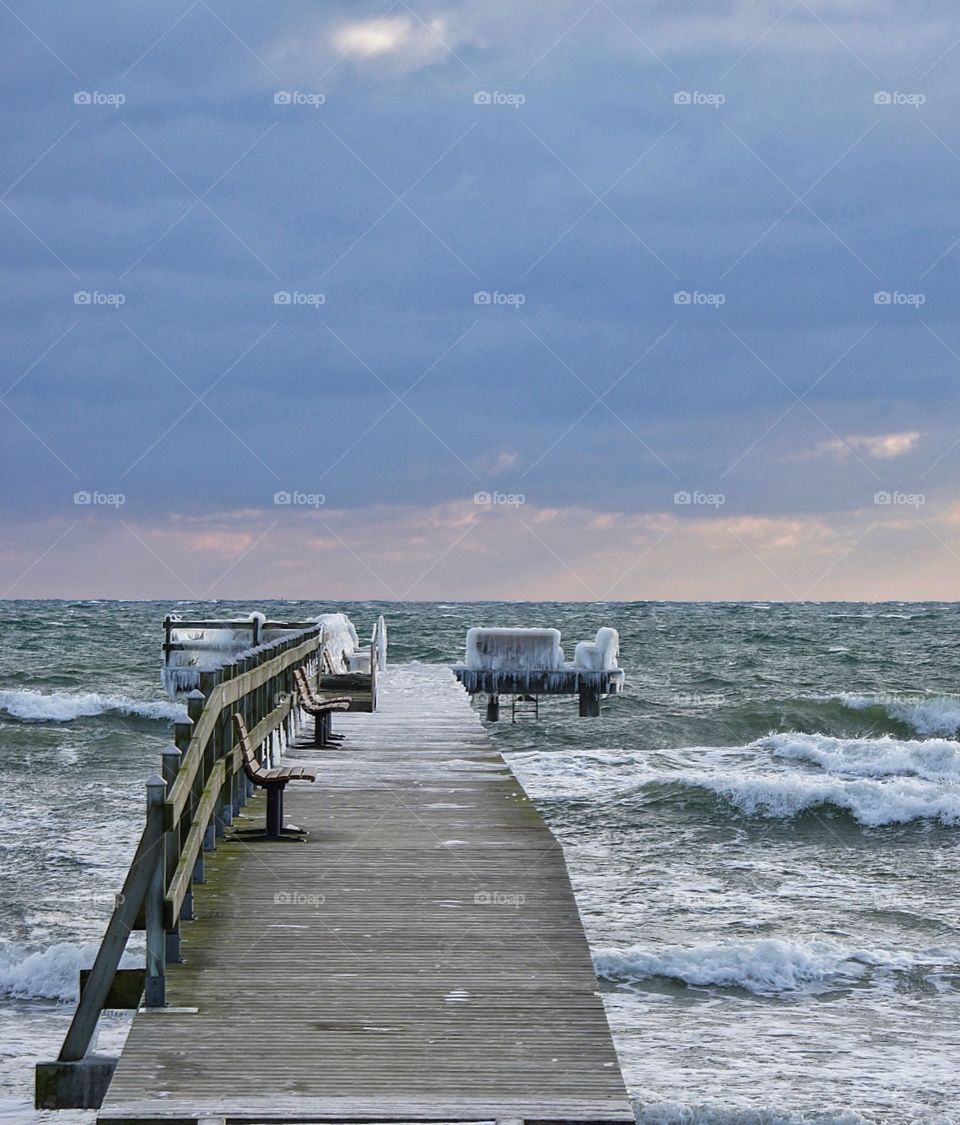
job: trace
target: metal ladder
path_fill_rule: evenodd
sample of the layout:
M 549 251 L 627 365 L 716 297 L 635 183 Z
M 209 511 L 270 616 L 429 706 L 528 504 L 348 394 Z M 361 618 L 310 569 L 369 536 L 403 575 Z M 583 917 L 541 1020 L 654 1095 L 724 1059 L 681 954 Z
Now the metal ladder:
M 539 697 L 534 695 L 513 695 L 512 700 L 512 723 L 523 721 L 539 721 Z

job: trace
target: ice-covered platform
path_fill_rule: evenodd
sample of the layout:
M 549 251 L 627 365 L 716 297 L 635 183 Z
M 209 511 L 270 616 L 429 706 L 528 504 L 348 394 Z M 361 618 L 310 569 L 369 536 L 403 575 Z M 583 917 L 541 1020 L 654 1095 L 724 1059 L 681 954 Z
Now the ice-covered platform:
M 621 692 L 625 675 L 619 664 L 619 635 L 614 628 L 600 627 L 594 640 L 576 643 L 572 662 L 565 659 L 559 630 L 552 628 L 500 628 L 474 627 L 467 632 L 465 663 L 451 666 L 455 676 L 471 695 L 483 693 L 488 696 L 487 718 L 493 722 L 499 719 L 500 695 L 534 699 L 542 695 L 579 695 L 581 716 L 592 717 L 599 715 L 600 698 Z

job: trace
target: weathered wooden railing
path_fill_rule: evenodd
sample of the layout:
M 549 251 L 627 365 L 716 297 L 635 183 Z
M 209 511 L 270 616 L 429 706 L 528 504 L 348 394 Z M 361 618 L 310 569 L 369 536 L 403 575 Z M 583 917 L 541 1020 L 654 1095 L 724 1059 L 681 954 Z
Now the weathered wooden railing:
M 146 967 L 123 1006 L 138 1006 L 142 983 L 143 1002 L 147 1008 L 164 1008 L 166 965 L 180 960 L 180 923 L 193 917 L 193 886 L 204 881 L 204 854 L 213 849 L 252 791 L 244 773 L 240 748 L 234 745 L 233 714 L 241 713 L 251 733 L 251 742 L 271 764 L 285 742 L 289 743 L 300 720 L 293 674 L 299 668 L 313 674 L 323 642 L 323 626 L 314 625 L 297 633 L 249 650 L 200 671 L 200 688 L 187 695 L 188 718 L 174 724 L 174 743 L 162 752 L 162 775 L 153 775 L 146 782 L 147 806 L 145 827 L 91 971 L 85 977 L 80 998 L 57 1061 L 37 1065 L 36 1098 L 38 1108 L 94 1108 L 99 1106 L 116 1060 L 87 1054 L 102 1010 L 116 1003 L 119 965 L 130 935 L 136 929 L 146 930 Z
M 378 678 L 379 672 L 386 670 L 387 662 L 387 632 L 384 618 L 381 614 L 374 626 L 371 639 L 370 652 L 371 698 L 371 707 L 374 712 L 377 708 Z

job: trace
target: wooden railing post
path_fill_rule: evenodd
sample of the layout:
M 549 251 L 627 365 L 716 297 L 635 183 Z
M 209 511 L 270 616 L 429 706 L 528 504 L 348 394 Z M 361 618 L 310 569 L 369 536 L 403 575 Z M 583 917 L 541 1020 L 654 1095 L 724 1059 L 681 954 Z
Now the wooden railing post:
M 162 776 L 168 793 L 171 788 L 179 772 L 182 755 L 180 748 L 173 744 L 169 744 L 161 751 L 162 769 Z
M 155 774 L 148 778 L 146 785 L 147 799 L 147 821 L 150 843 L 150 860 L 152 872 L 145 899 L 146 941 L 146 969 L 144 999 L 145 1007 L 152 1008 L 165 1006 L 166 941 L 164 927 L 163 905 L 165 895 L 163 810 L 167 787 L 163 777 Z
M 185 753 L 189 745 L 193 733 L 194 723 L 189 717 L 185 720 L 177 721 L 174 725 L 174 742 L 181 754 Z
M 188 716 L 195 727 L 202 714 L 205 701 L 203 693 L 199 689 L 195 689 L 187 695 Z M 190 801 L 191 817 L 192 822 L 192 810 L 195 809 L 203 790 L 204 781 L 203 776 L 203 769 L 201 768 L 193 780 Z M 197 857 L 192 876 L 192 883 L 202 884 L 205 880 L 203 851 L 201 850 Z M 191 918 L 192 916 L 192 902 L 191 904 Z
M 302 715 L 298 706 L 292 709 L 291 716 L 291 739 L 296 738 L 300 732 Z M 292 664 L 287 670 L 288 679 L 287 685 L 288 692 L 295 693 L 294 667 Z
M 203 754 L 203 767 L 199 775 L 201 779 L 198 796 L 202 794 L 211 775 L 218 756 L 219 725 L 215 725 L 212 735 L 207 742 Z M 204 697 L 205 703 L 209 700 L 220 679 L 222 669 L 218 666 L 210 666 L 200 672 L 200 691 Z M 217 838 L 223 836 L 223 828 L 218 802 L 211 821 L 205 832 L 203 850 L 210 851 L 215 849 Z
M 223 792 L 224 796 L 222 812 L 223 820 L 226 825 L 231 825 L 240 807 L 240 797 L 237 773 L 231 769 L 225 775 Z M 226 757 L 233 749 L 234 736 L 232 717 L 234 707 L 228 706 L 223 709 L 220 719 L 220 736 L 221 754 Z M 231 660 L 224 660 L 221 672 L 221 683 L 226 684 L 235 676 L 235 663 Z
M 181 762 L 189 747 L 195 723 L 189 717 L 185 720 L 176 722 L 174 726 L 174 742 L 181 754 Z M 185 811 L 176 827 L 178 852 L 182 849 L 187 837 L 192 821 L 193 801 Z M 180 921 L 193 919 L 193 895 L 192 882 L 185 896 L 179 915 Z
M 245 695 L 238 701 L 237 710 L 243 717 L 248 729 L 252 729 L 251 725 L 252 713 L 252 703 L 249 695 Z M 243 675 L 252 669 L 254 659 L 249 649 L 237 655 L 236 660 L 239 675 Z M 253 785 L 244 777 L 244 782 L 247 798 L 253 794 Z
M 189 718 L 194 725 L 199 719 L 204 707 L 205 699 L 203 692 L 196 688 L 187 695 L 187 705 Z
M 179 862 L 181 842 L 179 828 L 166 833 L 164 843 L 164 894 Z M 165 796 L 169 794 L 178 775 L 183 755 L 176 745 L 170 744 L 162 750 L 162 774 L 165 785 Z M 166 930 L 166 963 L 178 963 L 182 960 L 180 949 L 180 919 L 182 915 L 173 921 L 173 927 Z

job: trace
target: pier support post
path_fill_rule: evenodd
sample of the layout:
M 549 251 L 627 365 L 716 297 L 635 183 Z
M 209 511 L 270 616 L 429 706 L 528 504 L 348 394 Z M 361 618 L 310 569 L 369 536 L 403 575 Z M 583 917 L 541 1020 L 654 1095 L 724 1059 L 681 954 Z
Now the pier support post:
M 144 1000 L 146 1007 L 165 1007 L 166 938 L 164 928 L 164 858 L 163 854 L 164 836 L 163 824 L 166 784 L 161 776 L 154 774 L 147 781 L 147 816 L 153 854 L 153 871 L 145 901 L 146 941 L 146 970 Z
M 579 693 L 579 717 L 600 717 L 600 694 L 598 690 L 581 690 Z
M 55 1110 L 68 1109 L 100 1109 L 118 1059 L 99 1054 L 87 1054 L 81 1060 L 38 1063 L 36 1067 L 35 1090 L 35 1105 L 37 1109 Z
M 500 718 L 500 700 L 499 695 L 494 694 L 490 694 L 487 701 L 486 716 L 487 721 L 492 722 L 498 722 Z

